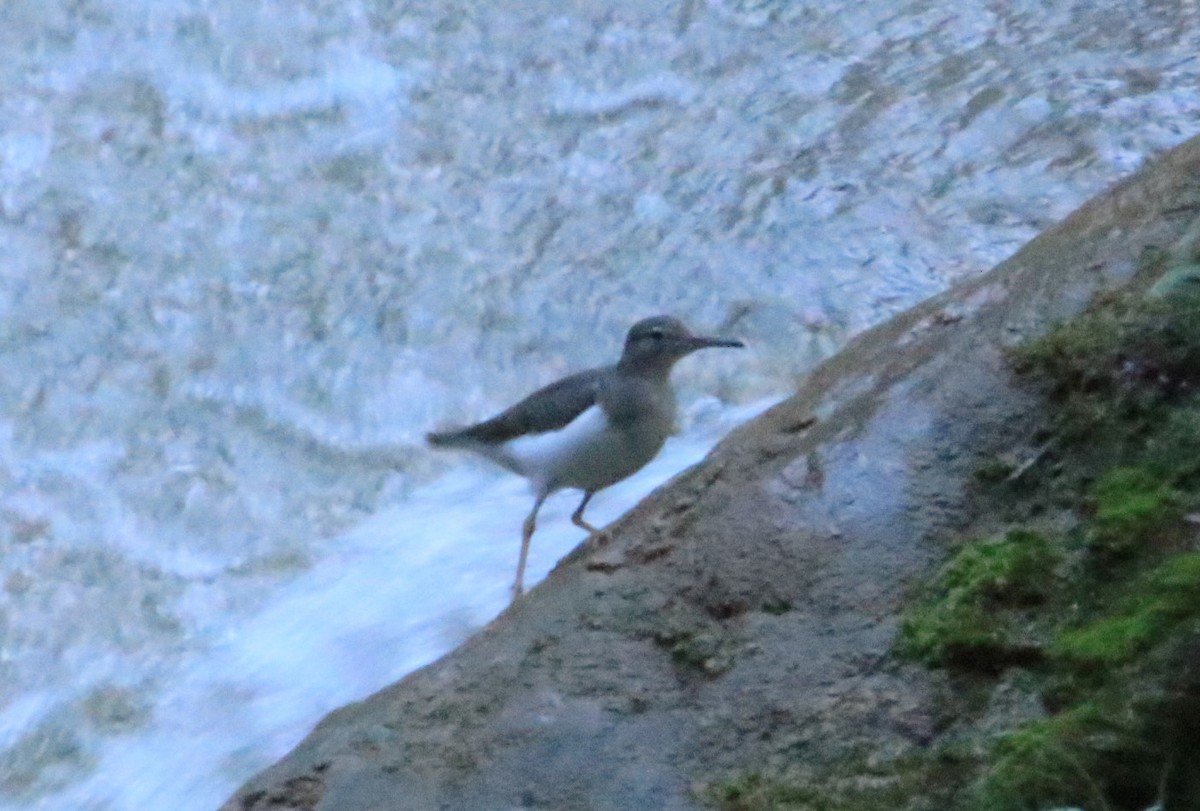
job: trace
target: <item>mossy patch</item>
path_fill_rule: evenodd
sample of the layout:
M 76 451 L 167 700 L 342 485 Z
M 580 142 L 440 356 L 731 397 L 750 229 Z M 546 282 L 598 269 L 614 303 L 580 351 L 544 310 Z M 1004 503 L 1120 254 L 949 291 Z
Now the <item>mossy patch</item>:
M 1200 616 L 1200 552 L 1189 552 L 1171 557 L 1127 589 L 1125 595 L 1115 611 L 1083 626 L 1064 630 L 1051 645 L 1051 652 L 1058 659 L 1074 664 L 1110 666 L 1125 663 L 1160 642 L 1182 621 Z
M 1051 718 L 1031 723 L 1000 736 L 995 743 L 990 761 L 973 793 L 969 807 L 974 811 L 1012 811 L 1063 806 L 1103 809 L 1111 807 L 1110 799 L 1118 783 L 1121 792 L 1137 795 L 1143 806 L 1154 798 L 1150 788 L 1158 776 L 1153 762 L 1155 753 L 1147 750 L 1124 707 L 1104 707 L 1091 701 Z M 1143 787 L 1130 790 L 1126 786 L 1139 784 Z
M 1119 555 L 1133 552 L 1137 546 L 1149 542 L 1167 528 L 1178 523 L 1181 517 L 1181 495 L 1145 468 L 1141 467 L 1115 467 L 1104 474 L 1092 489 L 1091 495 L 1095 505 L 1095 512 L 1091 522 L 1090 541 L 1098 550 Z
M 1049 717 L 1013 728 L 995 740 L 967 807 L 988 811 L 1002 811 L 1068 805 L 1090 808 L 1144 807 L 1161 798 L 1162 786 L 1179 779 L 1181 759 L 1160 731 L 1177 727 L 1167 685 L 1178 675 L 1167 654 L 1200 625 L 1200 552 L 1195 551 L 1198 534 L 1184 519 L 1197 506 L 1200 486 L 1200 293 L 1186 285 L 1179 292 L 1146 299 L 1133 295 L 1103 297 L 1078 319 L 1013 352 L 1014 367 L 1048 393 L 1049 445 L 1053 450 L 1041 464 L 1026 493 L 1031 500 L 1047 492 L 1076 516 L 1076 530 L 1054 540 L 1064 580 L 1030 618 L 1052 636 L 1037 672 Z
M 1200 291 L 1190 287 L 1174 294 L 1149 299 L 1132 293 L 1101 295 L 1081 316 L 1008 352 L 1013 369 L 1048 395 L 1047 430 L 1056 449 L 1034 472 L 1057 469 L 1057 477 L 1032 477 L 1040 487 L 1075 490 L 1087 485 L 1088 476 L 1117 465 L 1140 464 L 1167 484 L 1177 486 L 1174 476 L 1194 481 L 1200 468 L 1200 457 L 1184 455 L 1186 451 L 1200 449 L 1200 424 L 1195 420 L 1196 394 L 1200 387 Z
M 970 757 L 950 747 L 901 756 L 886 762 L 877 762 L 859 753 L 840 758 L 816 775 L 773 776 L 758 772 L 738 774 L 708 787 L 700 798 L 721 811 L 895 811 L 901 807 L 918 811 L 942 811 L 970 777 L 976 766 Z
M 1045 394 L 1045 411 L 1029 415 L 1029 446 L 982 464 L 972 486 L 1009 528 L 995 537 L 963 541 L 912 598 L 903 614 L 895 651 L 901 658 L 946 671 L 951 714 L 927 748 L 882 765 L 849 761 L 824 769 L 805 765 L 734 777 L 713 786 L 704 799 L 724 811 L 916 811 L 935 807 L 982 811 L 1020 811 L 1056 807 L 1093 809 L 1200 808 L 1200 761 L 1192 753 L 1200 730 L 1200 461 L 1200 286 L 1187 282 L 1145 297 L 1135 293 L 1104 295 L 1080 317 L 1010 352 L 1013 369 Z M 980 690 L 989 698 L 966 705 L 957 699 Z M 946 751 L 958 751 L 952 771 L 943 767 Z M 1018 682 L 1022 699 L 1005 703 Z
M 1099 297 L 1084 315 L 1010 351 L 1010 357 L 1015 371 L 1046 384 L 1049 394 L 1061 404 L 1078 397 L 1102 398 L 1108 402 L 1102 413 L 1129 419 L 1175 393 L 1194 390 L 1200 379 L 1200 290 L 1189 287 L 1175 294 L 1149 298 L 1127 293 L 1114 293 Z M 1087 425 L 1063 423 L 1062 427 L 1081 429 Z
M 1194 494 L 1200 491 L 1200 405 L 1193 396 L 1190 401 L 1169 409 L 1155 424 L 1153 430 L 1146 434 L 1141 448 L 1136 455 L 1143 466 L 1156 477 L 1175 488 L 1192 494 L 1191 503 L 1195 502 Z
M 924 599 L 906 613 L 901 628 L 899 650 L 902 655 L 932 665 L 952 664 L 989 671 L 1010 664 L 1032 661 L 1040 656 L 1040 645 L 1029 634 L 1024 609 L 1043 600 L 1052 584 L 1057 555 L 1045 538 L 1030 532 L 1014 531 L 1001 538 L 971 542 L 962 547 L 938 573 Z

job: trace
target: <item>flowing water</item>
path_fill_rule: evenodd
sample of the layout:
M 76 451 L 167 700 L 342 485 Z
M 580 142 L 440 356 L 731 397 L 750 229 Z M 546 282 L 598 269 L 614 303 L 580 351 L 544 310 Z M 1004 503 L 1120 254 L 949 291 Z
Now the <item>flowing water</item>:
M 747 339 L 749 350 L 698 355 L 678 367 L 682 431 L 646 471 L 597 497 L 588 515 L 607 523 L 708 449 L 858 331 L 996 261 L 1156 152 L 1200 132 L 1200 21 L 1196 3 L 734 2 L 655 3 L 152 0 L 6 0 L 0 7 L 0 678 L 0 809 L 212 810 L 241 782 L 293 746 L 326 711 L 370 693 L 450 649 L 503 608 L 530 497 L 523 482 L 463 456 L 430 453 L 420 441 L 425 429 L 483 417 L 564 372 L 614 360 L 629 323 L 656 312 L 676 313 L 697 328 Z M 568 522 L 574 497 L 563 493 L 546 504 L 527 582 L 537 582 L 583 535 Z

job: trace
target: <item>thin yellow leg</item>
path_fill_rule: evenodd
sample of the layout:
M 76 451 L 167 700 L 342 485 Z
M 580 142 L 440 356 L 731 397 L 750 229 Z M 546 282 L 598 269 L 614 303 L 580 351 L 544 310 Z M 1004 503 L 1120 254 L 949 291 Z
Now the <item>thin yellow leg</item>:
M 531 539 L 536 527 L 536 518 L 538 511 L 549 494 L 548 492 L 539 492 L 531 512 L 524 521 L 521 547 L 515 581 L 512 590 L 512 601 L 514 602 L 523 594 L 523 580 Z

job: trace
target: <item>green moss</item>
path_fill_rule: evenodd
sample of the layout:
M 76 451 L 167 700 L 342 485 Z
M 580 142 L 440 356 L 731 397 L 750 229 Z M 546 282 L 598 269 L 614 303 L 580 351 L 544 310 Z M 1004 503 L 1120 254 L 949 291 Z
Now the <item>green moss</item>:
M 1057 658 L 1092 664 L 1114 665 L 1126 661 L 1139 651 L 1145 648 L 1156 635 L 1161 621 L 1150 613 L 1138 613 L 1133 615 L 1112 617 L 1093 623 L 1083 628 L 1065 632 L 1054 641 L 1051 652 Z
M 1200 292 L 1191 286 L 1158 298 L 1147 298 L 1134 294 L 1109 294 L 1098 298 L 1083 315 L 1008 352 L 1013 369 L 1049 394 L 1049 429 L 1055 449 L 1025 482 L 1057 493 L 1078 491 L 1083 484 L 1112 466 L 1144 466 L 1169 485 L 1178 486 L 1184 478 L 1200 479 L 1200 456 L 1185 451 L 1200 449 L 1200 425 L 1177 415 L 1198 405 L 1194 394 L 1200 385 Z
M 961 548 L 940 571 L 923 600 L 907 612 L 902 622 L 899 649 L 901 655 L 932 665 L 959 664 L 987 670 L 1037 657 L 1037 647 L 1023 632 L 1019 610 L 1043 599 L 1051 585 L 1057 556 L 1046 539 L 1033 533 L 1014 531 L 1001 538 L 970 543 Z
M 1046 539 L 1034 533 L 1018 530 L 1007 533 L 1003 538 L 969 544 L 960 550 L 943 572 L 941 580 L 947 591 L 991 601 L 1010 604 L 1041 598 L 1051 581 L 1054 555 Z
M 770 778 L 758 773 L 752 773 L 732 778 L 709 789 L 708 799 L 723 811 L 784 811 L 788 809 L 809 809 L 820 799 L 818 792 L 808 786 L 794 784 L 780 779 Z
M 1200 731 L 1200 554 L 1197 536 L 1184 517 L 1200 510 L 1200 287 L 1189 274 L 1182 282 L 1159 286 L 1150 298 L 1134 293 L 1103 295 L 1080 317 L 1011 352 L 1012 366 L 1046 393 L 1045 410 L 1030 415 L 1028 443 L 982 463 L 972 482 L 985 521 L 1005 520 L 1013 530 L 999 536 L 958 546 L 904 610 L 895 651 L 910 660 L 947 670 L 934 741 L 919 754 L 880 766 L 868 757 L 820 767 L 807 759 L 715 784 L 702 799 L 725 811 L 918 811 L 953 808 L 969 811 L 1030 811 L 1067 806 L 1096 811 L 1145 808 L 1159 801 L 1170 809 L 1200 807 L 1200 770 L 1192 749 Z M 718 652 L 692 627 L 657 637 L 680 665 L 701 669 Z M 949 769 L 938 755 L 954 746 L 963 752 Z M 1046 536 L 1024 530 L 1032 525 L 1056 528 Z M 1154 254 L 1148 261 L 1166 266 L 1166 258 Z
M 1137 457 L 1142 465 L 1153 474 L 1174 487 L 1195 493 L 1200 490 L 1200 404 L 1190 403 L 1170 409 L 1145 437 L 1143 446 Z
M 1001 736 L 994 746 L 991 765 L 984 774 L 971 802 L 972 811 L 1025 811 L 1057 805 L 1071 805 L 1088 808 L 1108 808 L 1101 781 L 1097 777 L 1097 743 L 1106 736 L 1111 737 L 1119 731 L 1095 705 L 1087 704 L 1056 717 L 1031 723 Z
M 771 779 L 756 775 L 749 775 L 719 786 L 711 797 L 717 808 L 726 811 L 895 811 L 912 793 L 894 779 L 884 779 L 871 785 L 841 786 L 827 784 L 811 785 L 794 784 L 784 780 Z
M 1200 293 L 1189 283 L 1148 301 L 1135 295 L 1112 295 L 1097 301 L 1084 316 L 1012 352 L 1014 368 L 1039 383 L 1050 397 L 1033 441 L 1048 450 L 1017 486 L 987 467 L 975 481 L 1029 506 L 1024 521 L 1048 504 L 1071 514 L 1077 525 L 1052 546 L 1062 580 L 1024 611 L 1000 600 L 956 597 L 948 573 L 962 553 L 953 556 L 931 586 L 932 595 L 910 612 L 901 640 L 927 664 L 962 669 L 964 662 L 944 653 L 962 640 L 988 638 L 1012 645 L 1013 629 L 1036 628 L 1050 640 L 1038 668 L 1029 672 L 1045 705 L 1058 711 L 1052 717 L 1010 729 L 992 743 L 975 787 L 961 798 L 961 806 L 976 811 L 1030 811 L 1059 805 L 1098 809 L 1146 807 L 1157 800 L 1170 780 L 1183 785 L 1180 796 L 1200 796 L 1200 769 L 1189 772 L 1178 764 L 1193 763 L 1194 721 L 1182 733 L 1174 680 L 1200 667 L 1200 554 L 1183 518 L 1200 504 Z
M 1125 553 L 1150 540 L 1153 535 L 1178 522 L 1182 515 L 1180 507 L 1180 494 L 1142 467 L 1117 467 L 1108 471 L 1091 490 L 1096 509 L 1091 524 L 1090 540 L 1094 546 L 1106 552 Z
M 1022 725 L 995 738 L 985 768 L 963 804 L 970 811 L 1032 811 L 1059 806 L 1089 809 L 1145 808 L 1162 799 L 1163 780 L 1169 773 L 1172 748 L 1160 719 L 1168 705 L 1160 700 L 1149 701 L 1124 689 L 1109 689 L 1055 716 Z M 1190 752 L 1193 744 L 1188 740 L 1185 749 Z
M 1163 640 L 1181 621 L 1200 616 L 1200 552 L 1190 552 L 1173 556 L 1129 588 L 1115 613 L 1101 618 L 1082 627 L 1064 630 L 1049 647 L 1053 656 L 1067 663 L 1087 665 L 1114 665 L 1124 663 Z
M 949 747 L 920 752 L 878 764 L 870 763 L 861 755 L 850 755 L 838 760 L 821 772 L 819 777 L 770 776 L 757 772 L 738 775 L 708 787 L 700 798 L 720 811 L 899 811 L 904 808 L 913 811 L 940 811 L 951 806 L 952 799 L 964 786 L 975 764 Z
M 1175 556 L 1153 572 L 1149 579 L 1151 587 L 1160 591 L 1164 595 L 1171 595 L 1173 602 L 1180 607 L 1187 606 L 1187 611 L 1195 611 L 1200 605 L 1200 553 L 1186 553 Z
M 1148 403 L 1188 387 L 1200 378 L 1200 291 L 1190 286 L 1168 296 L 1146 298 L 1128 294 L 1111 294 L 1099 297 L 1085 314 L 1009 352 L 1016 371 L 1043 380 L 1054 397 L 1061 399 L 1078 393 L 1104 395 L 1122 404 Z
M 927 605 L 913 611 L 905 618 L 901 629 L 900 652 L 906 657 L 934 666 L 957 662 L 964 662 L 970 658 L 983 656 L 993 660 L 1009 646 L 1009 634 L 988 618 L 983 608 L 972 604 L 949 601 L 944 603 Z

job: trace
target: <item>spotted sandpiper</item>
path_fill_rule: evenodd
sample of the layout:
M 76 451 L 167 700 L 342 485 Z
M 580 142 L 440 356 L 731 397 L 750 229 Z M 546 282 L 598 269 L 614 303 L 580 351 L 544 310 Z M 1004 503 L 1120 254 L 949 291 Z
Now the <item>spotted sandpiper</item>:
M 694 336 L 679 319 L 661 315 L 639 321 L 628 332 L 622 356 L 615 365 L 578 372 L 542 388 L 493 418 L 464 428 L 427 434 L 427 441 L 434 447 L 462 448 L 473 451 L 530 480 L 535 490 L 535 504 L 523 524 L 522 541 L 512 599 L 522 595 L 524 570 L 538 512 L 548 495 L 560 489 L 577 488 L 585 494 L 570 520 L 593 535 L 598 531 L 583 518 L 584 509 L 596 492 L 626 478 L 645 466 L 661 449 L 676 420 L 676 399 L 668 378 L 675 363 L 695 350 L 710 347 L 743 347 L 740 341 Z

